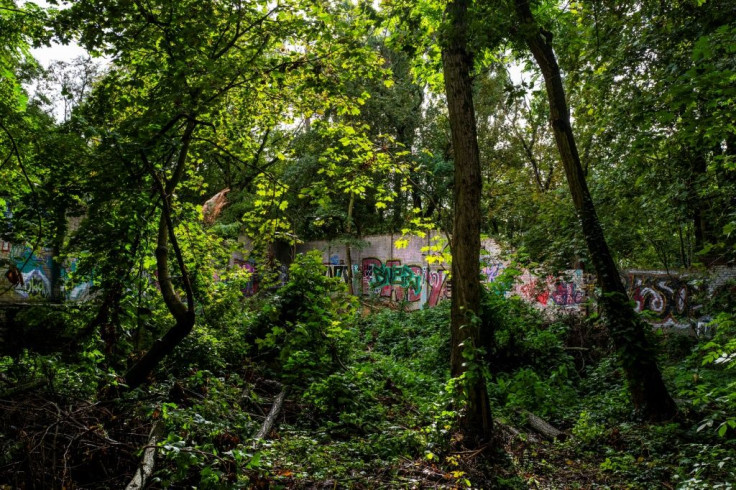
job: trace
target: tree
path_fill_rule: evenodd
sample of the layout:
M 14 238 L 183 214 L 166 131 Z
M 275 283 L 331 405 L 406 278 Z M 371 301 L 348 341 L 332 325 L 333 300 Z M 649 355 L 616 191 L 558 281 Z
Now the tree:
M 452 256 L 451 355 L 451 373 L 453 377 L 465 376 L 464 385 L 467 406 L 461 421 L 462 431 L 471 444 L 491 440 L 493 433 L 493 424 L 485 378 L 478 367 L 483 347 L 478 318 L 480 308 L 481 290 L 479 273 L 480 267 L 481 190 L 482 183 L 475 114 L 473 103 L 473 85 L 471 75 L 473 67 L 473 55 L 468 44 L 469 26 L 469 6 L 471 2 L 467 0 L 457 0 L 449 3 L 445 12 L 447 24 L 442 53 L 443 70 L 451 130 L 454 161 L 454 217 L 451 250 Z
M 155 236 L 156 275 L 162 298 L 174 323 L 126 373 L 126 382 L 131 388 L 142 384 L 154 367 L 190 332 L 196 323 L 198 257 L 182 245 L 191 225 L 196 226 L 196 202 L 203 197 L 208 182 L 202 180 L 223 156 L 252 168 L 254 177 L 267 171 L 264 154 L 282 161 L 268 136 L 275 126 L 283 125 L 285 113 L 303 114 L 357 111 L 356 104 L 344 91 L 345 84 L 373 74 L 379 58 L 360 42 L 361 22 L 358 8 L 328 4 L 306 6 L 295 0 L 272 5 L 236 2 L 121 2 L 100 5 L 82 1 L 57 16 L 58 32 L 76 34 L 87 48 L 108 53 L 115 62 L 79 114 L 86 123 L 85 131 L 96 151 L 88 173 L 79 177 L 88 181 L 89 211 L 84 233 L 102 238 L 98 244 L 87 242 L 108 267 L 99 274 L 114 282 L 105 286 L 114 304 L 119 302 L 137 256 L 146 254 L 150 233 Z M 120 305 L 104 303 L 102 309 L 117 310 Z M 107 237 L 121 237 L 113 245 Z M 156 226 L 147 226 L 154 215 Z
M 34 132 L 51 130 L 54 122 L 29 102 L 28 94 L 23 84 L 28 83 L 37 75 L 38 66 L 30 55 L 30 42 L 43 43 L 47 37 L 43 33 L 44 11 L 34 4 L 30 3 L 18 7 L 13 0 L 0 0 L 0 181 L 2 185 L 0 189 L 0 222 L 3 238 L 18 243 L 30 243 L 34 251 L 44 243 L 45 218 L 39 208 L 40 196 L 37 190 L 38 180 L 30 163 L 39 155 L 38 147 L 34 143 Z M 27 261 L 33 256 L 29 255 Z
M 605 315 L 609 331 L 618 351 L 628 382 L 634 406 L 649 420 L 668 420 L 676 414 L 677 408 L 666 388 L 656 362 L 656 356 L 651 342 L 646 333 L 644 322 L 638 317 L 629 301 L 619 273 L 604 236 L 585 178 L 572 128 L 559 66 L 551 44 L 552 34 L 539 26 L 532 13 L 529 0 L 515 0 L 516 12 L 520 23 L 519 32 L 533 55 L 543 75 L 549 102 L 551 123 L 558 149 L 565 171 L 572 198 L 580 220 L 589 254 L 597 275 L 598 284 L 602 291 L 599 303 Z
M 617 2 L 615 6 L 583 2 L 575 15 L 578 22 L 586 26 L 582 31 L 589 47 L 570 57 L 583 69 L 569 85 L 576 88 L 581 106 L 574 116 L 587 135 L 593 136 L 599 178 L 605 179 L 607 189 L 632 201 L 635 209 L 645 208 L 649 217 L 657 216 L 661 219 L 621 219 L 628 210 L 613 218 L 627 229 L 634 229 L 648 242 L 638 246 L 638 256 L 659 258 L 664 266 L 688 267 L 694 262 L 708 263 L 713 259 L 726 259 L 732 255 L 728 245 L 734 239 L 722 231 L 733 211 L 734 179 L 728 163 L 733 152 L 733 113 L 731 79 L 736 68 L 730 55 L 736 30 L 733 20 L 736 9 L 733 2 L 716 0 L 705 2 Z

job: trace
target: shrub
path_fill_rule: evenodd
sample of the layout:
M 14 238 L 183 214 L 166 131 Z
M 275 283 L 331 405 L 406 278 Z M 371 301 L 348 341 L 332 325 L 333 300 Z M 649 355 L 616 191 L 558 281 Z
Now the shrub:
M 290 383 L 304 383 L 311 379 L 327 376 L 341 366 L 343 358 L 348 354 L 353 336 L 350 327 L 356 316 L 356 299 L 348 294 L 344 282 L 339 278 L 326 277 L 319 252 L 313 251 L 298 257 L 290 268 L 288 282 L 267 299 L 253 322 L 248 328 L 247 337 L 258 350 L 252 354 L 258 359 L 268 360 L 275 374 Z

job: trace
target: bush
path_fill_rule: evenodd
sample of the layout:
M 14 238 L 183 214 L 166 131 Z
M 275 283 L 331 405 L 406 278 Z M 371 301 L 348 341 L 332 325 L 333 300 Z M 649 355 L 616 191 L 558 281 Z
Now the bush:
M 564 340 L 567 334 L 567 326 L 563 323 L 545 321 L 540 312 L 519 298 L 507 298 L 502 295 L 486 292 L 482 299 L 481 321 L 483 330 L 493 332 L 489 354 L 491 372 L 495 374 L 512 372 L 525 366 L 539 372 L 546 373 L 564 366 L 568 368 L 568 375 L 574 373 L 573 359 L 564 351 Z
M 412 312 L 385 310 L 362 318 L 358 324 L 363 341 L 369 349 L 391 357 L 395 360 L 405 362 L 414 369 L 434 376 L 438 379 L 445 379 L 449 374 L 450 342 L 450 302 L 444 302 L 436 307 Z
M 344 283 L 340 278 L 326 277 L 319 252 L 313 251 L 298 257 L 290 268 L 288 282 L 267 299 L 252 324 L 247 329 L 246 336 L 251 347 L 257 347 L 257 351 L 252 353 L 256 359 L 268 361 L 274 374 L 290 384 L 303 384 L 311 380 L 327 376 L 341 366 L 343 358 L 348 355 L 353 337 L 350 327 L 355 320 L 356 310 L 356 299 L 348 293 Z

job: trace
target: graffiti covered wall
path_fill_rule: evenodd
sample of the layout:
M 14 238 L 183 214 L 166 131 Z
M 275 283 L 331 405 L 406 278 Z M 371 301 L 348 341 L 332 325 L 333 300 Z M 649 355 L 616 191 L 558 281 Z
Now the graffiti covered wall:
M 364 247 L 351 247 L 353 287 L 356 294 L 391 302 L 403 302 L 408 309 L 430 308 L 451 297 L 452 287 L 448 263 L 428 263 L 429 247 L 437 243 L 436 234 L 423 238 L 411 237 L 406 247 L 396 248 L 397 235 L 368 236 L 364 238 Z M 662 271 L 630 270 L 621 273 L 637 312 L 647 312 L 647 319 L 655 326 L 689 328 L 700 318 L 699 307 L 692 299 L 696 290 L 691 277 L 686 274 L 672 274 Z M 539 276 L 527 270 L 522 271 L 507 294 L 518 296 L 547 312 L 582 311 L 594 295 L 595 278 L 575 268 L 556 275 Z M 316 241 L 299 245 L 297 253 L 313 250 L 321 250 L 327 276 L 348 278 L 345 246 L 334 242 Z M 486 283 L 494 283 L 509 265 L 498 246 L 491 240 L 484 240 L 482 244 L 481 268 L 482 280 Z M 722 268 L 711 273 L 707 281 L 711 290 L 730 278 L 736 279 L 736 268 Z
M 399 248 L 394 245 L 398 235 L 385 235 L 365 237 L 363 247 L 351 247 L 353 290 L 359 295 L 372 297 L 392 302 L 405 302 L 409 309 L 417 309 L 427 306 L 434 306 L 440 301 L 450 297 L 449 265 L 441 261 L 430 265 L 427 260 L 430 247 L 438 248 L 439 241 L 437 233 L 424 238 L 410 237 L 407 246 Z M 346 246 L 325 241 L 317 241 L 303 244 L 297 247 L 297 254 L 312 250 L 322 251 L 327 276 L 342 277 L 347 283 L 349 279 Z
M 54 250 L 47 248 L 35 251 L 25 245 L 14 244 L 0 240 L 0 303 L 18 303 L 44 301 L 76 301 L 88 299 L 93 285 L 93 277 L 80 279 L 76 277 L 77 265 L 77 259 L 71 259 L 62 264 L 55 259 Z
M 440 302 L 451 297 L 450 265 L 439 259 L 442 239 L 437 233 L 423 238 L 410 236 L 405 247 L 396 247 L 396 240 L 400 236 L 388 235 L 364 237 L 364 246 L 351 248 L 353 289 L 357 294 L 393 302 L 403 302 L 409 310 L 435 306 Z M 527 271 L 523 272 L 509 293 L 518 295 L 541 308 L 578 309 L 587 298 L 586 285 L 581 270 L 574 270 L 555 276 L 539 277 Z M 349 281 L 346 246 L 325 241 L 303 243 L 296 249 L 299 254 L 313 249 L 321 251 L 327 275 L 331 277 L 341 277 Z M 502 258 L 502 253 L 498 245 L 489 238 L 482 242 L 481 272 L 485 283 L 495 282 L 509 264 Z
M 432 307 L 452 296 L 450 265 L 442 260 L 443 237 L 434 233 L 423 238 L 409 237 L 402 248 L 395 245 L 399 235 L 381 235 L 364 237 L 362 246 L 349 249 L 353 264 L 348 265 L 346 245 L 325 241 L 308 242 L 297 246 L 296 253 L 317 250 L 321 252 L 326 276 L 342 278 L 346 283 L 352 275 L 354 294 L 387 302 L 400 303 L 410 310 Z M 33 251 L 28 247 L 0 240 L 0 303 L 20 303 L 44 301 L 84 301 L 93 294 L 93 277 L 81 277 L 77 273 L 77 259 L 71 259 L 59 264 L 52 249 Z M 646 312 L 648 321 L 658 326 L 690 327 L 701 316 L 693 298 L 696 291 L 692 277 L 685 274 L 670 274 L 662 271 L 630 270 L 622 274 L 630 297 L 638 312 Z M 594 278 L 577 269 L 565 271 L 557 275 L 538 275 L 526 270 L 522 271 L 506 294 L 518 296 L 547 312 L 581 311 L 594 295 Z M 509 266 L 497 244 L 488 239 L 482 241 L 481 278 L 487 284 L 497 281 Z M 260 291 L 259 276 L 256 263 L 240 254 L 231 256 L 230 266 L 242 269 L 250 274 L 242 292 L 246 296 L 252 296 Z M 736 279 L 736 268 L 725 266 L 710 272 L 707 282 L 710 292 L 730 279 Z M 287 267 L 282 264 L 279 277 L 281 284 L 287 281 Z M 13 283 L 12 269 L 20 275 Z M 246 250 L 250 247 L 247 241 L 242 244 Z
M 635 303 L 636 312 L 647 312 L 648 320 L 655 325 L 670 326 L 682 324 L 687 318 L 696 317 L 699 306 L 691 304 L 691 299 L 694 289 L 688 282 L 688 277 L 671 275 L 661 271 L 647 271 L 631 270 L 623 274 L 629 296 Z

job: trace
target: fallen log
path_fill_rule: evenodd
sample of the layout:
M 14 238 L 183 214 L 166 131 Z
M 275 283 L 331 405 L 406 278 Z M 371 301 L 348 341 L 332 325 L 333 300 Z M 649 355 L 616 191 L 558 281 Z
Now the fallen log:
M 567 434 L 554 427 L 543 419 L 528 411 L 524 410 L 521 412 L 526 418 L 529 426 L 540 434 L 551 440 L 563 440 L 567 438 Z
M 126 490 L 140 490 L 145 487 L 146 483 L 153 473 L 155 465 L 155 458 L 158 440 L 163 426 L 159 421 L 154 422 L 149 438 L 144 450 L 142 460 L 133 477 L 129 484 L 127 485 Z
M 288 390 L 288 386 L 284 386 L 275 399 L 272 407 L 261 428 L 255 436 L 256 440 L 264 439 L 270 432 L 281 410 Z
M 515 428 L 511 426 L 504 423 L 498 419 L 494 419 L 494 424 L 503 432 L 507 433 L 511 439 L 515 439 L 521 437 L 521 432 Z

